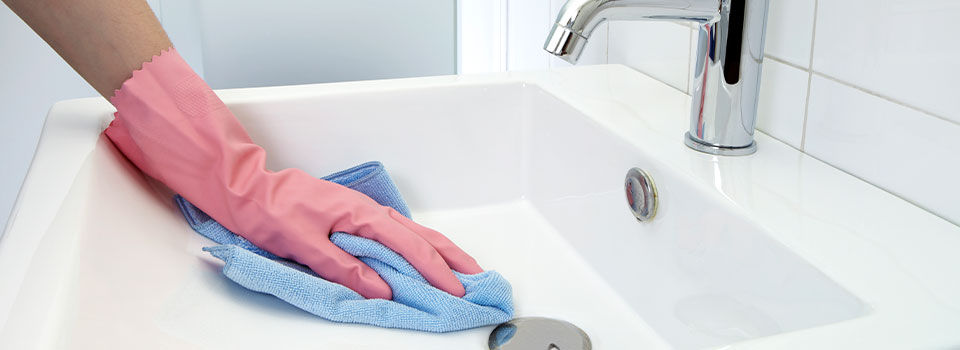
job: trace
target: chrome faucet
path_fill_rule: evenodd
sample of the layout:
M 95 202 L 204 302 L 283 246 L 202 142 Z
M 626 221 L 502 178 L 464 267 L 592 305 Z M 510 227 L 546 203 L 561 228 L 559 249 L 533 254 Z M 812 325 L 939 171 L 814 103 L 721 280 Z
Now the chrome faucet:
M 719 155 L 746 155 L 756 152 L 756 144 L 753 138 L 755 128 L 768 0 L 568 0 L 561 10 L 544 46 L 545 50 L 571 63 L 576 63 L 590 35 L 599 23 L 605 20 L 665 20 L 690 21 L 699 24 L 699 38 L 693 84 L 690 128 L 685 137 L 685 144 L 698 151 Z

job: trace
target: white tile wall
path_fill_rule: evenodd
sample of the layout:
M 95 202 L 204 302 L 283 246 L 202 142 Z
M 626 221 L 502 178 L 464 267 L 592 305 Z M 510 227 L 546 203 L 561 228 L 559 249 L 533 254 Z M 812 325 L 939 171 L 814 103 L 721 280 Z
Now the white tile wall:
M 608 63 L 624 64 L 647 73 L 653 77 L 683 91 L 688 91 L 691 53 L 691 27 L 687 25 L 662 21 L 615 21 L 610 23 L 608 54 Z
M 803 131 L 809 74 L 807 71 L 783 63 L 768 59 L 764 64 L 762 77 L 760 99 L 758 106 L 758 114 L 757 127 L 784 142 L 796 148 L 801 148 L 803 137 Z
M 672 22 L 642 22 L 608 21 L 600 24 L 591 35 L 582 55 L 578 61 L 578 65 L 615 63 L 630 66 L 683 91 L 688 91 L 691 39 L 694 32 L 691 26 Z M 542 45 L 557 15 L 566 0 L 498 0 L 507 2 L 507 66 L 506 70 L 531 70 L 567 67 L 569 63 L 545 53 L 542 49 Z M 608 43 L 631 43 L 614 45 Z
M 956 63 L 960 55 L 960 41 L 957 37 L 956 20 L 960 14 L 960 0 L 820 0 L 813 68 L 818 72 L 835 77 L 900 102 L 956 122 L 960 122 L 960 100 L 956 83 L 960 80 L 960 66 Z
M 934 118 L 917 110 L 868 93 L 815 74 L 811 87 L 805 152 L 847 171 L 916 203 L 940 212 L 949 219 L 960 222 L 960 170 L 960 142 L 956 141 L 960 133 L 960 125 Z
M 547 15 L 551 10 L 551 3 L 547 1 L 526 1 L 509 1 L 507 8 L 507 14 L 533 14 L 531 15 L 510 15 L 507 22 L 507 29 L 509 36 L 507 42 L 507 51 L 513 53 L 507 56 L 507 69 L 516 71 L 521 70 L 538 70 L 549 65 L 550 55 L 545 54 L 542 48 L 544 41 L 551 27 L 550 20 Z
M 464 1 L 457 2 L 457 29 L 456 39 L 457 73 L 464 74 L 503 71 L 507 69 L 507 30 L 508 24 L 506 0 L 482 1 Z M 521 51 L 517 51 L 514 56 L 514 60 L 528 61 L 536 59 L 527 57 Z M 512 32 L 516 36 L 524 36 L 528 37 L 533 34 L 523 32 L 531 28 L 517 28 Z M 519 42 L 517 46 L 523 45 Z
M 770 0 L 766 47 L 758 120 L 760 130 L 796 148 L 889 191 L 955 223 L 960 224 L 960 122 L 960 65 L 955 62 L 960 55 L 953 23 L 960 15 L 960 0 Z M 617 63 L 625 64 L 682 90 L 689 91 L 690 58 L 696 34 L 692 27 L 668 23 L 615 22 L 608 24 L 605 43 L 595 34 L 588 45 L 584 64 Z M 564 0 L 505 0 L 514 2 L 550 4 L 546 27 L 553 21 Z M 542 6 L 525 5 L 533 10 L 509 12 L 511 17 L 543 19 Z M 539 51 L 512 52 L 508 55 L 547 55 Z M 555 58 L 540 68 L 561 66 Z
M 770 0 L 768 16 L 768 26 L 765 43 L 765 50 L 768 55 L 772 55 L 792 64 L 805 67 L 809 65 L 811 55 L 814 20 L 816 5 L 816 0 Z

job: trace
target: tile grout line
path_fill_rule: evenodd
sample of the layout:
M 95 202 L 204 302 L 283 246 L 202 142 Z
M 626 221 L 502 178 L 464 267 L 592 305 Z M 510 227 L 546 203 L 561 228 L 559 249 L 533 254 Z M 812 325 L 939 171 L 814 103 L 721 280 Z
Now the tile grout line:
M 758 131 L 763 133 L 764 135 L 782 143 L 788 147 L 793 149 L 804 154 L 806 154 L 801 150 L 788 142 L 763 130 L 757 129 Z
M 927 115 L 931 117 L 939 119 L 952 124 L 960 125 L 960 121 L 951 120 L 951 119 L 905 102 L 900 101 L 894 98 L 865 88 L 825 73 L 804 68 L 801 66 L 772 55 L 764 55 L 763 59 L 767 59 L 823 78 L 883 100 Z
M 827 161 L 817 156 L 801 151 L 804 155 L 823 163 L 832 168 L 859 180 L 883 192 L 885 192 L 906 202 L 924 211 L 949 223 L 960 225 L 960 222 L 955 222 L 944 215 L 937 212 L 932 208 L 928 207 L 921 203 L 908 198 L 865 178 L 862 176 L 842 168 L 835 164 Z
M 873 91 L 822 72 L 808 69 L 794 63 L 785 60 L 776 56 L 765 54 L 764 58 L 808 73 L 809 74 L 818 76 L 823 78 L 864 93 L 898 105 L 952 124 L 960 125 L 960 121 L 952 120 L 946 117 L 933 112 L 896 99 L 892 97 Z
M 819 71 L 811 71 L 812 74 L 867 94 L 898 105 L 902 106 L 948 123 L 960 126 L 960 121 L 956 121 L 944 116 L 914 105 L 900 101 L 894 98 L 865 88 L 843 80 Z
M 607 29 L 605 41 L 604 56 L 604 64 L 609 64 L 609 53 L 610 43 L 611 43 L 610 39 L 612 28 L 612 21 L 607 20 Z
M 811 39 L 810 56 L 808 62 L 807 72 L 808 76 L 803 121 L 801 129 L 801 137 L 800 150 L 805 152 L 807 133 L 808 120 L 809 114 L 810 100 L 812 93 L 813 64 L 815 49 L 815 43 L 819 10 L 819 0 L 815 0 L 814 5 L 814 12 Z
M 806 68 L 797 64 L 790 62 L 782 58 L 775 56 L 776 55 L 765 54 L 763 59 L 768 59 L 775 62 L 780 63 L 805 72 L 809 72 L 809 69 Z

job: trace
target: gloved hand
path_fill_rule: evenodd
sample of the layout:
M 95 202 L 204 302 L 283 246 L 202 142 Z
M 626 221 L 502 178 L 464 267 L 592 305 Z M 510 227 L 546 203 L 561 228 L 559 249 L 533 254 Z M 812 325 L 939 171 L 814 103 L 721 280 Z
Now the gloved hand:
M 392 209 L 382 206 L 363 194 L 331 182 L 317 179 L 298 169 L 290 169 L 274 172 L 265 169 L 265 151 L 253 142 L 233 115 L 200 77 L 196 75 L 174 49 L 170 48 L 135 72 L 109 100 L 117 109 L 114 120 L 104 133 L 141 170 L 170 187 L 227 228 L 275 255 L 294 260 L 307 266 L 323 278 L 342 284 L 368 298 L 392 299 L 391 289 L 371 268 L 330 242 L 329 235 L 334 232 L 345 232 L 378 241 L 403 256 L 434 286 L 460 298 L 466 292 L 450 268 L 466 274 L 475 274 L 483 271 L 473 259 L 440 233 L 415 223 Z

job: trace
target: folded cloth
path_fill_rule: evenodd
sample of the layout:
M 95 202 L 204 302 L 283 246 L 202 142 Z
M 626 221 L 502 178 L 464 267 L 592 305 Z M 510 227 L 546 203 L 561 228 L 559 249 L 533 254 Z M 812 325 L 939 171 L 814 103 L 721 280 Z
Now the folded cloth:
M 196 232 L 220 244 L 202 249 L 226 263 L 221 271 L 228 278 L 248 289 L 273 295 L 299 308 L 331 321 L 434 332 L 448 332 L 501 323 L 511 319 L 513 311 L 511 285 L 495 271 L 485 271 L 479 274 L 469 275 L 454 272 L 465 288 L 467 294 L 459 298 L 431 286 L 403 257 L 376 241 L 340 232 L 333 233 L 329 239 L 343 250 L 355 256 L 372 268 L 386 281 L 393 291 L 393 300 L 367 299 L 347 287 L 321 278 L 308 268 L 293 261 L 277 257 L 228 230 L 177 194 L 175 201 L 190 225 Z M 322 178 L 361 192 L 383 205 L 392 207 L 405 216 L 410 217 L 409 208 L 380 162 L 369 162 Z

